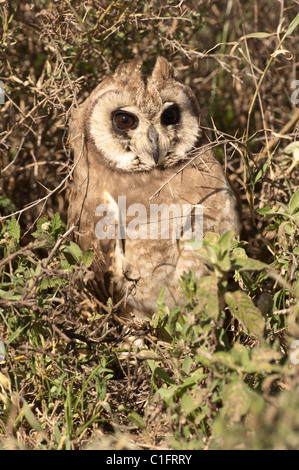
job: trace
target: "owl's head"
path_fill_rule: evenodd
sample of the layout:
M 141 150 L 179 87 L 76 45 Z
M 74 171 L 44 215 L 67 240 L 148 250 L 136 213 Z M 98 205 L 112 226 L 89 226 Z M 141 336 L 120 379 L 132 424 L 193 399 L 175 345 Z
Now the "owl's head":
M 175 79 L 175 71 L 164 57 L 158 57 L 151 75 L 144 75 L 141 70 L 142 64 L 141 58 L 137 58 L 131 62 L 118 67 L 113 75 L 105 79 L 91 94 L 83 104 L 85 133 L 92 142 L 107 165 L 126 171 L 147 171 L 157 166 L 161 168 L 172 166 L 183 159 L 188 158 L 188 154 L 196 145 L 200 135 L 199 116 L 199 108 L 192 90 Z

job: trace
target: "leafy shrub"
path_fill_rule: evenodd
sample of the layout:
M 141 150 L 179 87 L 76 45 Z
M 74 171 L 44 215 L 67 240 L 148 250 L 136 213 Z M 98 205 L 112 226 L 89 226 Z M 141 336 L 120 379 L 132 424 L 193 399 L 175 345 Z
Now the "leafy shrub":
M 299 21 L 296 0 L 286 0 L 277 11 L 270 0 L 237 2 L 195 1 L 191 0 L 162 2 L 80 1 L 1 1 L 0 77 L 5 89 L 5 104 L 1 104 L 0 139 L 1 189 L 0 280 L 0 444 L 2 448 L 41 448 L 45 449 L 94 448 L 149 448 L 153 445 L 171 448 L 210 449 L 219 448 L 298 449 L 298 371 L 296 346 L 299 338 L 298 223 L 298 111 L 291 98 L 296 68 L 297 40 L 295 33 Z M 242 236 L 207 234 L 202 247 L 194 245 L 209 267 L 209 274 L 197 282 L 193 272 L 183 274 L 180 284 L 184 297 L 183 304 L 172 311 L 164 303 L 162 285 L 155 318 L 141 325 L 123 323 L 117 314 L 122 305 L 102 304 L 86 289 L 93 276 L 90 268 L 94 254 L 69 241 L 70 232 L 66 231 L 67 183 L 72 177 L 73 165 L 66 133 L 69 112 L 108 74 L 123 60 L 129 59 L 136 54 L 141 55 L 148 70 L 159 53 L 168 57 L 178 70 L 179 77 L 193 88 L 202 109 L 203 126 L 239 195 L 242 208 Z

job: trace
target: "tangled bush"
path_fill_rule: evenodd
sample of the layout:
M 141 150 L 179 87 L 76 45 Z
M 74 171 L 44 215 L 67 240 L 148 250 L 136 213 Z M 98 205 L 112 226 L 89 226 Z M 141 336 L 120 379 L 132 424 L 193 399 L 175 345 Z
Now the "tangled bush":
M 298 401 L 298 379 L 296 347 L 299 335 L 298 229 L 299 225 L 298 158 L 298 94 L 296 89 L 297 43 L 295 36 L 299 22 L 296 0 L 277 1 L 263 0 L 256 2 L 172 0 L 146 2 L 114 0 L 59 1 L 51 0 L 0 1 L 1 24 L 0 77 L 5 91 L 0 120 L 1 211 L 0 260 L 0 441 L 3 448 L 126 448 L 150 448 L 158 445 L 169 448 L 274 448 L 299 449 L 298 419 L 293 411 Z M 166 56 L 177 69 L 180 77 L 194 90 L 204 114 L 204 130 L 216 146 L 216 152 L 239 195 L 243 230 L 239 241 L 230 233 L 220 238 L 208 233 L 199 253 L 210 267 L 210 275 L 197 283 L 191 271 L 180 280 L 186 303 L 170 313 L 161 296 L 157 301 L 157 312 L 152 322 L 138 326 L 124 323 L 117 315 L 121 305 L 101 304 L 87 289 L 93 252 L 83 252 L 69 240 L 66 229 L 67 191 L 73 167 L 67 132 L 69 114 L 107 74 L 136 54 L 140 54 L 149 69 L 158 54 Z M 144 340 L 140 350 L 127 339 L 132 337 Z

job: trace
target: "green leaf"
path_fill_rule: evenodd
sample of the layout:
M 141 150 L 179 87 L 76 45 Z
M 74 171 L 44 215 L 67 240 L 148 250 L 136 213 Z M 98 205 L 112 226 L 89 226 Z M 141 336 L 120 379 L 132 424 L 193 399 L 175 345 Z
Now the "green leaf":
M 225 292 L 225 300 L 230 309 L 232 314 L 237 318 L 245 330 L 251 335 L 256 336 L 260 338 L 263 336 L 265 324 L 265 321 L 259 309 L 255 306 L 250 298 L 246 293 L 239 291 L 235 292 Z
M 82 261 L 82 252 L 79 246 L 75 243 L 71 241 L 68 241 L 64 246 L 62 250 L 63 252 L 66 256 L 69 262 L 69 260 L 67 256 L 69 253 L 77 263 Z
M 221 236 L 219 240 L 219 247 L 220 247 L 222 251 L 229 251 L 232 247 L 232 242 L 235 235 L 234 231 L 228 231 Z
M 48 289 L 54 287 L 59 287 L 63 284 L 63 280 L 59 278 L 54 279 L 50 278 L 43 278 L 38 288 L 38 292 L 40 292 Z
M 42 228 L 41 228 L 43 224 L 49 221 L 47 216 L 42 216 L 42 218 L 41 216 L 37 222 L 37 232 L 35 232 L 32 234 L 33 236 L 38 232 L 43 232 Z
M 13 290 L 12 289 L 7 291 L 0 289 L 0 298 L 1 298 L 9 300 L 17 300 L 21 298 L 21 294 L 18 294 Z
M 222 414 L 226 415 L 230 421 L 235 422 L 239 422 L 243 416 L 247 415 L 249 411 L 256 413 L 262 412 L 264 405 L 264 401 L 262 397 L 252 390 L 242 381 L 238 377 L 229 384 L 223 397 L 223 405 Z
M 182 370 L 188 375 L 190 374 L 191 366 L 193 361 L 191 356 L 186 356 L 184 359 L 182 367 Z
M 233 261 L 232 269 L 242 272 L 243 271 L 265 271 L 268 276 L 274 279 L 282 285 L 288 289 L 290 288 L 290 284 L 281 276 L 279 272 L 270 265 L 254 259 L 248 258 L 243 256 L 239 257 L 236 257 Z
M 32 428 L 38 433 L 42 434 L 42 437 L 47 440 L 48 440 L 44 430 L 41 425 L 37 420 L 34 415 L 25 399 L 21 397 L 23 402 L 23 406 L 22 408 L 23 414 L 31 427 Z
M 257 32 L 253 33 L 250 33 L 245 35 L 240 38 L 242 39 L 247 38 L 265 38 L 273 36 L 273 33 L 261 32 Z
M 291 155 L 298 149 L 299 149 L 299 142 L 297 141 L 295 142 L 293 142 L 286 146 L 283 151 L 285 153 Z
M 91 250 L 85 250 L 83 253 L 82 260 L 86 267 L 90 267 L 91 265 L 95 255 L 93 251 Z
M 2 196 L 0 196 L 0 206 L 1 208 L 10 210 L 11 212 L 15 210 L 15 204 L 9 199 Z
M 69 262 L 65 260 L 61 260 L 61 268 L 65 270 L 71 271 L 73 269 Z
M 175 337 L 176 332 L 177 328 L 177 323 L 179 320 L 181 312 L 181 310 L 179 307 L 175 307 L 177 308 L 172 309 L 168 317 L 168 330 L 171 336 L 174 337 Z
M 287 31 L 284 36 L 283 39 L 288 36 L 291 35 L 296 28 L 299 24 L 299 12 L 290 24 L 287 30 Z
M 259 180 L 266 172 L 270 162 L 271 162 L 273 155 L 274 157 L 274 153 L 275 152 L 271 153 L 267 160 L 264 164 L 262 168 L 259 171 L 255 177 L 255 178 L 253 183 L 254 187 Z
M 156 375 L 159 377 L 168 384 L 170 385 L 174 385 L 175 383 L 169 376 L 161 367 L 157 366 L 155 362 L 152 360 L 147 360 L 147 362 L 152 372 L 153 376 Z
M 56 237 L 62 230 L 62 225 L 63 225 L 61 220 L 60 217 L 59 213 L 56 213 L 51 220 L 51 232 L 55 234 Z
M 217 320 L 219 315 L 218 289 L 218 277 L 214 275 L 201 277 L 198 282 L 197 292 L 198 304 L 195 308 L 195 312 L 203 312 L 212 319 Z
M 299 190 L 297 190 L 293 195 L 290 201 L 289 206 L 291 215 L 293 215 L 299 211 Z
M 163 308 L 165 305 L 164 301 L 165 285 L 162 288 L 162 289 L 157 300 L 157 302 L 156 300 L 158 306 L 163 309 Z
M 190 415 L 199 408 L 201 404 L 201 400 L 200 397 L 195 397 L 189 392 L 188 392 L 183 395 L 181 402 L 181 405 L 182 409 L 186 415 Z
M 266 214 L 270 211 L 271 211 L 271 207 L 270 206 L 266 206 L 260 209 L 257 209 L 257 213 L 261 215 L 265 215 Z
M 146 424 L 142 417 L 136 412 L 135 411 L 131 411 L 128 416 L 130 420 L 136 424 L 142 429 L 146 429 Z
M 236 269 L 240 271 L 248 270 L 249 271 L 253 270 L 254 271 L 261 271 L 264 269 L 269 268 L 269 266 L 261 261 L 246 257 L 241 255 L 242 256 L 237 256 L 235 257 L 233 265 L 234 269 Z
M 164 369 L 158 366 L 157 365 L 153 372 L 153 374 L 157 376 L 167 383 L 169 385 L 174 385 L 175 383 L 170 377 Z
M 27 327 L 27 325 L 26 325 L 22 327 L 20 326 L 11 334 L 6 343 L 7 345 L 7 346 L 17 338 Z
M 15 217 L 12 217 L 12 218 L 8 226 L 8 232 L 10 236 L 10 237 L 14 238 L 19 244 L 20 234 L 20 226 Z

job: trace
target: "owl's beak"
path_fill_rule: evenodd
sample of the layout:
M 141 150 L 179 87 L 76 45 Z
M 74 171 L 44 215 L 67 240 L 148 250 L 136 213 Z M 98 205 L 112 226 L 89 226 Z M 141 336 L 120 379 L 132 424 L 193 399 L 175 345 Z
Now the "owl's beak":
M 148 132 L 148 137 L 152 145 L 152 152 L 153 158 L 156 164 L 158 163 L 159 159 L 159 142 L 158 144 L 159 139 L 159 135 L 153 125 L 151 125 Z

